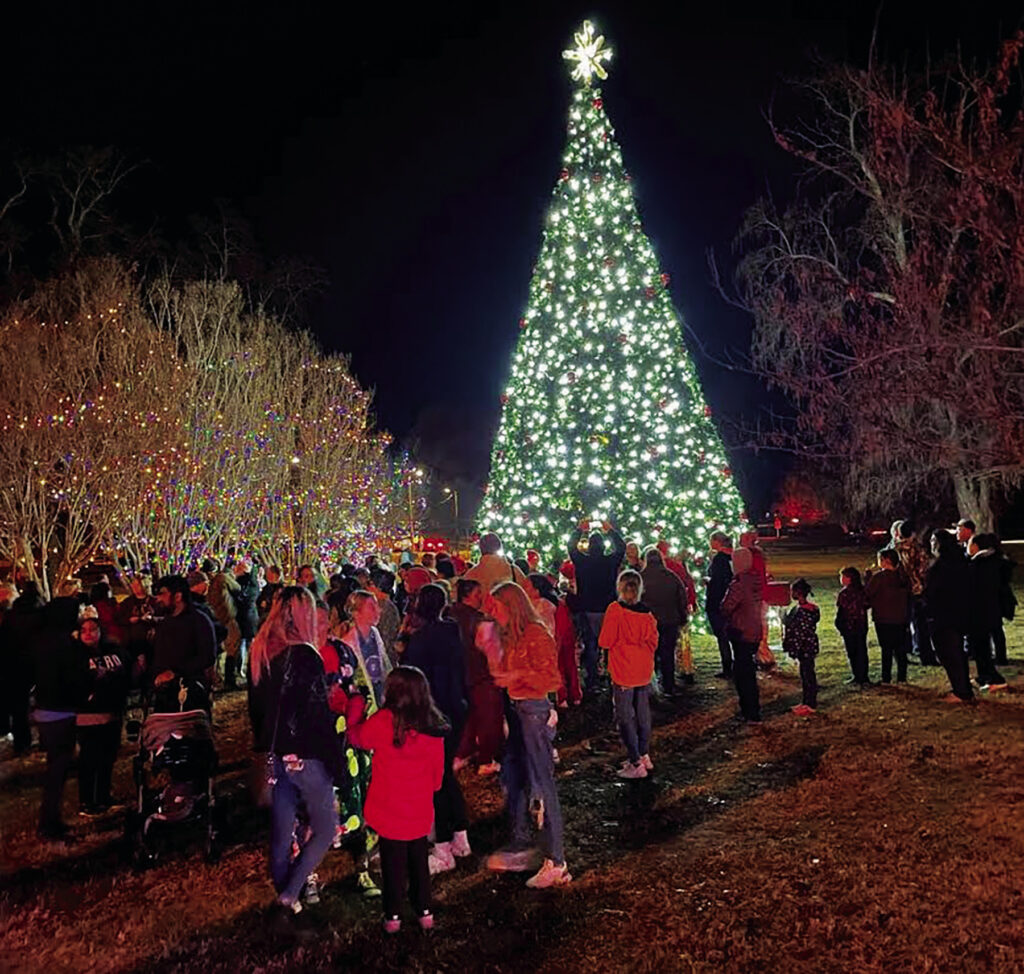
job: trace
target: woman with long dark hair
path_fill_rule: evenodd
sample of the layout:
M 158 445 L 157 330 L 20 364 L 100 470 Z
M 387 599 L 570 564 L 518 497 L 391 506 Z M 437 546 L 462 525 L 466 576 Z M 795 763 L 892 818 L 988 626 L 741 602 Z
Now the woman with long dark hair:
M 275 599 L 268 618 L 254 640 L 251 658 L 252 700 L 258 752 L 266 753 L 272 793 L 270 868 L 279 906 L 296 913 L 301 910 L 300 892 L 316 868 L 333 841 L 338 822 L 334 793 L 335 783 L 345 788 L 347 777 L 342 747 L 328 703 L 323 661 L 318 650 L 317 615 L 313 596 L 305 587 L 291 586 L 284 588 Z M 301 848 L 293 860 L 291 856 L 296 817 L 300 802 L 305 806 L 308 828 L 297 830 Z
M 445 770 L 441 789 L 434 795 L 435 815 L 435 844 L 430 857 L 431 874 L 454 869 L 456 857 L 468 856 L 471 852 L 466 832 L 468 823 L 464 800 L 453 766 L 468 712 L 466 667 L 458 625 L 453 621 L 440 618 L 447 604 L 446 594 L 439 585 L 430 583 L 418 591 L 414 610 L 418 623 L 415 627 L 402 658 L 402 665 L 418 667 L 426 676 L 434 701 L 451 726 L 444 745 Z

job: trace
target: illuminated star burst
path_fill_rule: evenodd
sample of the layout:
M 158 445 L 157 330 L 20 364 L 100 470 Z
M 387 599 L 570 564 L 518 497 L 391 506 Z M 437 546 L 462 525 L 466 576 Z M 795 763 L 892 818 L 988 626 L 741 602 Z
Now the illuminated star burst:
M 601 80 L 607 79 L 607 73 L 602 63 L 610 60 L 612 56 L 612 49 L 604 47 L 604 35 L 594 36 L 594 29 L 591 21 L 584 21 L 581 30 L 574 34 L 575 48 L 563 52 L 563 57 L 567 60 L 575 63 L 571 77 L 589 86 L 594 75 Z

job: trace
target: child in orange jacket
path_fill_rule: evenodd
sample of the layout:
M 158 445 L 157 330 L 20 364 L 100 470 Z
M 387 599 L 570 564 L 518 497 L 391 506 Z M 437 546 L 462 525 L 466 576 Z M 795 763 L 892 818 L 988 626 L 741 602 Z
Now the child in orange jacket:
M 658 639 L 657 624 L 651 611 L 640 601 L 643 587 L 639 573 L 628 569 L 620 574 L 617 582 L 618 600 L 610 605 L 605 613 L 598 642 L 600 647 L 608 650 L 608 664 L 612 682 L 614 709 L 621 736 L 629 755 L 618 773 L 621 778 L 632 779 L 645 778 L 654 767 L 648 752 L 651 733 L 650 688 Z

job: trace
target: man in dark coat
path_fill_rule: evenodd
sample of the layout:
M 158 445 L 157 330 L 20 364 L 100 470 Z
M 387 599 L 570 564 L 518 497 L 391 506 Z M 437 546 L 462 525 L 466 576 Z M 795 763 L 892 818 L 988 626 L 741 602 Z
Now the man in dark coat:
M 662 555 L 658 548 L 652 547 L 645 552 L 644 567 L 641 576 L 643 583 L 643 601 L 655 616 L 658 632 L 658 645 L 655 657 L 663 695 L 675 694 L 675 650 L 681 628 L 687 621 L 687 594 L 686 589 L 679 577 L 664 565 Z
M 718 643 L 722 669 L 715 675 L 721 678 L 732 678 L 733 660 L 724 617 L 719 610 L 733 576 L 732 563 L 732 539 L 723 532 L 715 532 L 711 535 L 710 544 L 713 555 L 710 564 L 706 590 L 705 605 L 708 621 Z
M 969 576 L 970 628 L 968 634 L 968 646 L 976 664 L 978 685 L 984 690 L 994 692 L 1006 689 L 1007 683 L 996 668 L 993 658 L 993 646 L 997 630 L 1002 630 L 1002 561 L 995 536 L 987 534 L 974 534 L 967 540 Z
M 592 691 L 598 688 L 598 638 L 606 608 L 617 599 L 616 583 L 619 568 L 625 552 L 625 541 L 610 521 L 605 521 L 601 527 L 611 540 L 610 550 L 606 552 L 604 534 L 596 531 L 591 533 L 586 552 L 581 551 L 579 545 L 583 533 L 589 526 L 589 522 L 580 522 L 569 538 L 568 553 L 576 574 L 576 611 L 584 616 L 586 625 L 582 626 L 583 648 L 582 661 L 586 677 L 586 690 Z

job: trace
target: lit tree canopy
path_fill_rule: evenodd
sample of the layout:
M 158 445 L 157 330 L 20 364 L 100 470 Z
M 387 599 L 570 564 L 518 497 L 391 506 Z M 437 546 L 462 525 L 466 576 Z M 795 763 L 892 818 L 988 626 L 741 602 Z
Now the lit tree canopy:
M 518 550 L 533 546 L 552 559 L 560 554 L 572 525 L 582 519 L 602 520 L 610 516 L 639 544 L 665 537 L 677 547 L 702 548 L 710 530 L 740 526 L 742 503 L 681 334 L 681 323 L 668 292 L 669 276 L 662 272 L 640 222 L 630 182 L 598 89 L 591 87 L 592 76 L 603 77 L 610 53 L 587 22 L 566 58 L 576 64 L 567 145 L 546 223 L 508 383 L 502 397 L 502 415 L 492 454 L 490 480 L 479 518 L 480 529 L 498 531 L 507 547 Z

